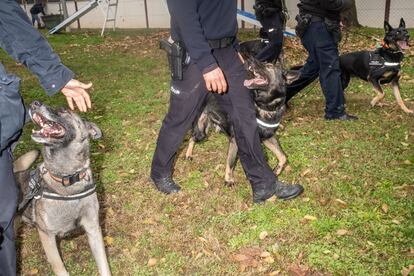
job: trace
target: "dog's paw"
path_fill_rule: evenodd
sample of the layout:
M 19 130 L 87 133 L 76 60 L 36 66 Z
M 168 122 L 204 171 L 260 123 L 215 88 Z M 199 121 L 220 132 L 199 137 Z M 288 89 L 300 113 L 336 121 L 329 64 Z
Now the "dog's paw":
M 224 183 L 226 186 L 231 187 L 235 185 L 235 183 L 233 179 L 229 180 L 225 180 Z
M 281 166 L 280 165 L 276 166 L 273 170 L 273 171 L 276 175 L 280 175 L 284 168 L 284 166 Z

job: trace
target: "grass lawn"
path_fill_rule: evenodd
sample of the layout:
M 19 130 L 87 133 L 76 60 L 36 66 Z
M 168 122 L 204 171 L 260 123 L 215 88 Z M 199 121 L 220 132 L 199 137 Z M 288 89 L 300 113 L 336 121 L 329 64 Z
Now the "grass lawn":
M 67 66 L 75 72 L 81 81 L 93 81 L 93 110 L 82 117 L 98 124 L 104 133 L 103 139 L 92 143 L 92 160 L 101 206 L 101 220 L 111 268 L 114 275 L 223 275 L 244 273 L 248 275 L 321 275 L 401 275 L 403 270 L 414 264 L 414 116 L 405 114 L 396 103 L 390 87 L 386 88 L 385 106 L 372 108 L 369 103 L 375 94 L 370 86 L 360 80 L 353 80 L 346 92 L 348 112 L 360 117 L 357 122 L 328 122 L 323 119 L 324 99 L 318 84 L 310 86 L 293 100 L 277 135 L 288 158 L 288 166 L 280 176 L 282 181 L 303 183 L 306 192 L 298 199 L 288 202 L 274 201 L 258 207 L 252 204 L 251 189 L 238 162 L 235 173 L 237 183 L 235 187 L 224 187 L 224 168 L 227 146 L 226 136 L 213 132 L 205 143 L 196 145 L 194 161 L 184 161 L 182 150 L 175 166 L 175 178 L 183 189 L 178 195 L 164 196 L 151 187 L 148 176 L 156 139 L 169 99 L 169 76 L 165 55 L 158 47 L 158 39 L 169 34 L 165 31 L 142 31 L 120 31 L 101 38 L 97 32 L 55 35 L 48 38 Z M 53 275 L 34 228 L 24 227 L 18 239 L 19 256 L 18 263 L 22 275 Z M 81 234 L 59 242 L 63 259 L 71 275 L 96 275 L 97 270 L 85 236 Z M 0 57 L 9 71 L 22 77 L 22 93 L 27 104 L 36 98 L 53 106 L 66 106 L 63 95 L 47 98 L 35 77 L 1 52 Z M 407 51 L 402 68 L 402 95 L 410 109 L 414 108 L 414 48 Z M 350 33 L 341 45 L 341 52 L 372 48 L 374 43 L 366 37 Z M 286 39 L 286 60 L 289 65 L 301 63 L 307 56 L 297 39 Z M 28 136 L 33 125 L 29 124 L 16 151 L 16 156 L 33 148 L 39 148 Z M 382 37 L 381 29 L 358 29 L 360 33 Z M 245 40 L 256 36 L 255 32 L 241 32 L 240 37 Z M 275 156 L 267 152 L 269 162 L 273 167 L 277 162 Z

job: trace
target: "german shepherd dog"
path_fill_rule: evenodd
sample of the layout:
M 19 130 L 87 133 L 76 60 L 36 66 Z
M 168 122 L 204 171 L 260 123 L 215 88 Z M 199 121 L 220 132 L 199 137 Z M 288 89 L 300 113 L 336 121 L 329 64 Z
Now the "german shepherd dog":
M 257 125 L 252 125 L 252 127 L 258 127 L 260 137 L 264 145 L 274 153 L 278 160 L 278 164 L 274 169 L 275 174 L 280 174 L 287 162 L 286 156 L 274 135 L 279 125 L 285 110 L 285 81 L 291 81 L 299 77 L 298 72 L 292 72 L 284 75 L 279 65 L 269 64 L 271 63 L 264 64 L 251 57 L 245 61 L 251 78 L 244 82 L 244 86 L 250 89 L 253 95 L 256 111 Z M 205 104 L 193 125 L 191 138 L 186 153 L 186 159 L 191 160 L 193 155 L 193 150 L 195 143 L 204 140 L 207 136 L 208 128 L 214 127 L 221 132 L 225 133 L 229 138 L 229 145 L 226 164 L 225 175 L 225 184 L 230 185 L 234 185 L 233 171 L 235 166 L 238 149 L 237 146 L 233 126 L 229 117 L 219 104 L 213 94 L 209 94 Z
M 396 101 L 404 112 L 413 114 L 414 111 L 407 108 L 401 97 L 399 84 L 401 64 L 400 64 L 404 57 L 403 51 L 409 47 L 409 35 L 402 17 L 398 28 L 394 29 L 388 22 L 384 22 L 385 35 L 382 47 L 374 51 L 361 51 L 349 53 L 340 56 L 340 62 L 342 82 L 344 90 L 348 85 L 351 77 L 355 76 L 371 83 L 378 95 L 371 100 L 371 105 L 375 106 L 378 102 L 384 98 L 385 94 L 381 87 L 381 84 L 391 83 Z
M 34 141 L 43 145 L 42 153 L 44 161 L 33 171 L 28 170 L 39 154 L 37 150 L 27 153 L 14 162 L 14 172 L 22 193 L 19 208 L 19 212 L 22 216 L 23 221 L 37 228 L 43 248 L 55 274 L 60 276 L 69 275 L 60 257 L 56 238 L 67 234 L 80 226 L 86 231 L 91 249 L 98 266 L 99 274 L 104 275 L 111 275 L 105 251 L 103 239 L 99 222 L 99 206 L 90 164 L 89 153 L 89 137 L 96 139 L 100 138 L 102 134 L 100 130 L 95 124 L 83 120 L 76 114 L 66 109 L 55 110 L 35 100 L 31 105 L 30 114 L 33 121 L 41 130 L 33 130 L 31 136 Z

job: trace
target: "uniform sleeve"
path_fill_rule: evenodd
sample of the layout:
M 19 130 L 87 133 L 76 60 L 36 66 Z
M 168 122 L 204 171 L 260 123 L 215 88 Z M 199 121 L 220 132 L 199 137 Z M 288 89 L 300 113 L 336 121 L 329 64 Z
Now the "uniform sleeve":
M 58 55 L 54 53 L 47 41 L 31 24 L 26 14 L 15 0 L 0 0 L 0 46 L 16 60 L 27 66 L 30 71 L 36 75 L 43 87 L 49 95 L 53 95 L 59 91 L 74 77 L 74 73 L 62 64 Z
M 207 40 L 204 35 L 201 24 L 197 8 L 197 1 L 193 0 L 167 0 L 169 11 L 173 21 L 177 24 L 180 30 L 180 34 L 183 40 L 191 59 L 196 63 L 201 72 L 206 73 L 216 68 L 217 64 Z

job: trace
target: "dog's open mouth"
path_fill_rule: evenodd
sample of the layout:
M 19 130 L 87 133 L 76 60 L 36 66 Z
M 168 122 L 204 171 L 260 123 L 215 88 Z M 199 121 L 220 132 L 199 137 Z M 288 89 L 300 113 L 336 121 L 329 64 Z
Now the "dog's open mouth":
M 32 119 L 35 124 L 41 128 L 42 129 L 38 130 L 33 129 L 32 132 L 32 136 L 35 136 L 45 138 L 53 138 L 57 139 L 63 137 L 65 133 L 65 128 L 61 125 L 58 123 L 51 121 L 48 120 L 44 117 L 38 113 L 34 113 L 33 115 L 32 113 Z
M 397 42 L 398 46 L 402 49 L 404 50 L 409 48 L 409 46 L 407 42 L 408 41 L 402 40 L 398 41 Z
M 252 87 L 260 87 L 267 86 L 268 84 L 268 80 L 264 77 L 254 71 L 250 70 L 250 72 L 252 72 L 254 76 L 250 79 L 246 79 L 244 82 L 244 86 L 250 89 Z

